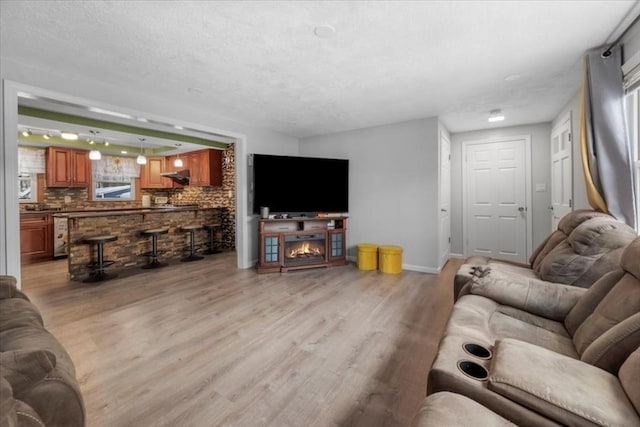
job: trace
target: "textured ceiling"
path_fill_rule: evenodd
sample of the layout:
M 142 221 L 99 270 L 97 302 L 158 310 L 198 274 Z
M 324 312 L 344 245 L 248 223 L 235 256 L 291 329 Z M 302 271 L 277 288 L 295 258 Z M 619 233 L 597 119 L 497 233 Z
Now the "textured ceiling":
M 455 132 L 493 127 L 486 120 L 489 110 L 500 107 L 508 118 L 498 126 L 550 121 L 579 88 L 581 59 L 585 50 L 604 44 L 638 2 L 609 0 L 603 1 L 327 1 L 246 2 L 168 1 L 105 2 L 1 1 L 1 59 L 44 69 L 54 68 L 70 77 L 87 76 L 125 88 L 134 87 L 225 116 L 299 137 L 303 137 L 439 115 L 450 131 Z M 337 30 L 332 38 L 315 37 L 314 27 L 327 23 Z M 520 79 L 505 82 L 505 76 L 520 75 Z

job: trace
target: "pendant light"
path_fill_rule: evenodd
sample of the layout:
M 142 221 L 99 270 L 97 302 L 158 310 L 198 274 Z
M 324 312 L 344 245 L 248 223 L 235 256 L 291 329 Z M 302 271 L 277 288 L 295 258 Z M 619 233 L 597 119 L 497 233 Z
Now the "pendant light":
M 174 161 L 174 167 L 183 167 L 183 162 L 181 158 L 180 160 L 179 154 L 178 152 L 177 157 Z M 176 146 L 176 147 L 180 147 L 182 145 L 177 143 Z
M 147 160 L 145 156 L 143 155 L 143 151 L 142 144 L 144 140 L 145 142 L 145 138 L 138 138 L 140 142 L 140 154 L 138 155 L 136 159 L 136 163 L 140 165 L 145 165 L 147 164 Z
M 96 149 L 92 149 L 89 153 L 89 159 L 92 160 L 99 160 L 101 159 L 101 155 L 100 151 Z M 88 131 L 92 134 L 92 137 L 89 142 L 89 144 L 93 144 L 97 134 L 99 133 L 99 131 L 91 130 Z

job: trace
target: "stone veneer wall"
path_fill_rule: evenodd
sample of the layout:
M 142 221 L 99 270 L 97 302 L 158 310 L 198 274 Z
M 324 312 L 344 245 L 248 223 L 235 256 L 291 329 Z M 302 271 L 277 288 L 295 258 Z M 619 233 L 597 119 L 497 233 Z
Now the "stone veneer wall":
M 104 259 L 115 263 L 107 269 L 113 271 L 144 265 L 149 259 L 141 254 L 151 250 L 151 237 L 139 235 L 142 230 L 169 226 L 169 232 L 158 236 L 158 250 L 163 252 L 159 258 L 161 262 L 178 260 L 186 255 L 186 248 L 189 242 L 189 233 L 181 231 L 180 227 L 186 225 L 220 222 L 221 210 L 213 208 L 182 211 L 156 211 L 117 215 L 110 215 L 69 219 L 69 235 L 70 249 L 68 262 L 70 279 L 84 279 L 91 272 L 87 265 L 96 258 L 96 247 L 83 243 L 85 237 L 100 235 L 116 235 L 117 241 L 104 244 Z M 198 230 L 195 235 L 197 247 L 203 248 L 208 241 L 208 230 Z

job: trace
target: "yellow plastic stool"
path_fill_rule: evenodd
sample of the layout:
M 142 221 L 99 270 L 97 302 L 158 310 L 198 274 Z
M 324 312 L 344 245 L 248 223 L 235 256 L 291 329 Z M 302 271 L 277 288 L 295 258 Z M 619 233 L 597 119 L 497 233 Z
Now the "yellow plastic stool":
M 378 261 L 380 271 L 384 273 L 396 274 L 402 272 L 402 256 L 403 248 L 399 246 L 391 245 L 384 245 L 378 247 L 379 259 L 379 263 Z
M 375 244 L 365 243 L 361 243 L 356 245 L 357 249 L 357 263 L 358 269 L 363 270 L 377 270 L 378 253 L 377 252 L 379 247 Z

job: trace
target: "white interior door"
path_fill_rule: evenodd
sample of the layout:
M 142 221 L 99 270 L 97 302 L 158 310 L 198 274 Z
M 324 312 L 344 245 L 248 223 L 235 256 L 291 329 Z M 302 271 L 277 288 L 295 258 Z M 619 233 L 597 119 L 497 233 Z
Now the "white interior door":
M 551 202 L 552 200 L 551 210 L 552 230 L 556 230 L 560 219 L 572 210 L 573 181 L 572 159 L 571 119 L 569 115 L 564 121 L 552 130 L 551 141 Z
M 439 252 L 440 256 L 439 263 L 441 269 L 449 259 L 451 243 L 450 220 L 451 188 L 451 154 L 450 141 L 444 133 L 440 134 L 440 172 L 439 225 Z
M 476 255 L 522 262 L 527 262 L 527 242 L 528 230 L 527 207 L 528 139 L 518 139 L 502 140 L 498 142 L 468 143 L 464 145 L 465 151 L 464 204 L 465 216 L 465 253 L 469 256 Z

